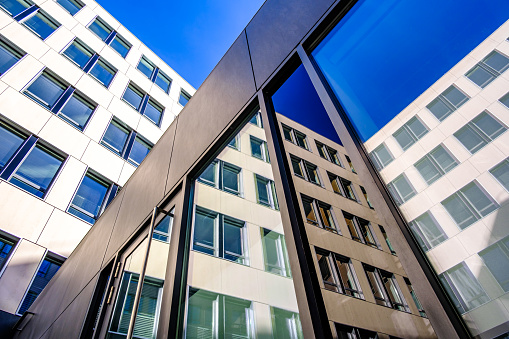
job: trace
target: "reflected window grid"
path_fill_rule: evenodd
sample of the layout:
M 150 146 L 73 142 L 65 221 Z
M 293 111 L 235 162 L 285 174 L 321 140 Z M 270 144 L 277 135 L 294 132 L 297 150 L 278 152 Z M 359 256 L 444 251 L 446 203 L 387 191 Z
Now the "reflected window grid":
M 415 219 L 409 222 L 409 226 L 416 239 L 417 243 L 421 246 L 424 251 L 426 252 L 448 239 L 447 235 L 445 233 L 440 226 L 431 213 L 428 211 Z
M 254 157 L 267 162 L 270 162 L 269 158 L 267 145 L 266 141 L 262 140 L 250 135 L 250 137 L 251 155 Z
M 466 77 L 468 78 L 478 86 L 484 88 L 502 74 L 509 66 L 509 58 L 499 52 L 494 50 L 465 74 Z
M 398 205 L 402 205 L 416 195 L 417 193 L 414 188 L 408 180 L 405 174 L 401 174 L 401 175 L 394 179 L 394 180 L 387 184 L 387 187 L 392 196 L 395 200 Z
M 265 271 L 288 277 L 291 277 L 290 269 L 284 236 L 284 235 L 278 233 L 267 229 L 261 228 L 262 244 L 264 252 L 265 266 Z
M 283 131 L 283 135 L 286 140 L 298 146 L 307 150 L 309 150 L 309 148 L 306 135 L 303 133 L 283 124 L 282 125 Z
M 181 89 L 178 103 L 182 106 L 185 106 L 189 101 L 191 99 L 191 95 L 187 93 L 187 92 L 182 89 Z
M 458 165 L 457 161 L 449 152 L 443 145 L 439 145 L 434 149 L 414 164 L 414 166 L 418 171 L 429 186 Z
M 260 175 L 256 174 L 254 175 L 256 188 L 257 198 L 257 202 L 262 205 L 278 210 L 279 208 L 276 193 L 274 181 L 273 181 Z
M 198 181 L 226 192 L 243 198 L 242 181 L 242 169 L 235 165 L 216 159 L 204 170 L 198 179 Z
M 307 161 L 292 155 L 290 155 L 292 166 L 295 175 L 307 181 L 319 186 L 323 186 L 321 184 L 319 172 L 317 166 Z
M 60 5 L 68 12 L 73 16 L 80 10 L 85 6 L 81 1 L 75 0 L 56 0 L 56 2 Z
M 458 109 L 471 98 L 458 89 L 455 85 L 452 85 L 443 92 L 429 104 L 425 107 L 440 121 L 442 121 L 445 119 Z
M 428 128 L 420 121 L 417 116 L 415 116 L 412 118 L 393 134 L 393 136 L 404 151 L 411 147 L 416 142 L 429 132 Z
M 386 306 L 398 310 L 406 312 L 410 312 L 410 311 L 404 299 L 400 290 L 394 274 L 368 265 L 364 264 L 364 268 L 377 305 Z
M 240 151 L 240 136 L 238 134 L 233 137 L 228 144 L 229 147 L 234 149 Z
M 474 154 L 506 131 L 507 127 L 503 125 L 490 114 L 486 112 L 483 112 L 470 121 L 469 123 L 453 134 L 463 146 L 472 154 Z
M 382 144 L 375 148 L 369 155 L 371 159 L 372 159 L 374 163 L 376 168 L 379 170 L 381 170 L 389 164 L 394 160 L 394 158 L 390 152 L 388 150 L 385 145 L 386 144 Z
M 20 23 L 33 33 L 43 40 L 49 37 L 55 30 L 62 25 L 47 13 L 41 9 L 37 5 L 33 5 L 25 11 L 30 11 L 32 7 L 37 8 L 34 12 L 25 16 L 21 15 L 18 20 Z

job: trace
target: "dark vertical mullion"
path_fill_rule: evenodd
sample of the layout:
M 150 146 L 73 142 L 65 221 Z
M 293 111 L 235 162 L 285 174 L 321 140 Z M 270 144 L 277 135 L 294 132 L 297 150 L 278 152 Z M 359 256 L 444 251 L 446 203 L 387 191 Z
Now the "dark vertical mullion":
M 222 214 L 218 214 L 218 227 L 217 225 L 218 236 L 217 238 L 219 243 L 218 244 L 218 257 L 223 258 L 225 257 L 224 248 L 224 215 Z
M 19 22 L 32 14 L 39 10 L 39 7 L 36 5 L 32 5 L 32 6 L 24 10 L 20 13 L 15 16 L 13 16 L 13 19 Z
M 292 172 L 286 156 L 283 139 L 280 133 L 278 122 L 273 107 L 262 91 L 258 91 L 258 96 L 261 112 L 267 123 L 264 126 L 267 139 L 271 142 L 275 152 L 271 165 L 277 172 L 276 177 L 280 176 L 284 199 L 281 211 L 282 216 L 289 219 L 290 225 L 283 224 L 285 232 L 293 242 L 292 246 L 288 246 L 289 256 L 297 258 L 296 268 L 293 272 L 294 285 L 299 285 L 296 291 L 299 309 L 303 323 L 303 330 L 308 336 L 312 335 L 316 338 L 333 338 L 329 323 L 317 272 L 314 263 L 311 248 L 305 229 L 304 219 L 299 208 L 300 204 L 292 177 Z M 306 323 L 312 327 L 305 330 Z M 295 253 L 290 253 L 295 245 Z M 295 273 L 300 270 L 300 274 Z
M 100 56 L 96 53 L 94 53 L 90 58 L 85 65 L 84 64 L 83 71 L 87 74 L 99 59 Z
M 39 138 L 33 135 L 29 135 L 31 136 L 25 140 L 25 141 L 15 154 L 4 167 L 0 174 L 0 178 L 5 179 L 3 180 L 8 180 L 16 170 L 26 157 L 35 146 Z
M 59 98 L 50 111 L 55 114 L 59 112 L 73 94 L 75 92 L 75 88 L 69 86 Z
M 139 107 L 138 110 L 141 114 L 144 114 L 144 112 L 148 103 L 149 98 L 150 98 L 148 94 L 144 94 L 144 95 L 141 102 Z
M 159 72 L 159 68 L 158 67 L 154 67 L 154 69 L 150 78 L 149 79 L 153 82 L 155 83 L 155 81 Z
M 129 158 L 130 152 L 134 143 L 137 134 L 135 131 L 131 131 L 128 136 L 128 138 L 121 155 L 122 157 L 123 158 L 127 160 Z
M 118 185 L 114 184 L 111 184 L 104 199 L 99 213 L 96 217 L 97 217 L 102 214 L 104 210 L 109 204 L 113 199 L 115 197 L 118 190 Z
M 117 33 L 115 30 L 111 30 L 113 31 L 108 35 L 104 41 L 105 43 L 109 45 L 114 39 L 116 37 Z

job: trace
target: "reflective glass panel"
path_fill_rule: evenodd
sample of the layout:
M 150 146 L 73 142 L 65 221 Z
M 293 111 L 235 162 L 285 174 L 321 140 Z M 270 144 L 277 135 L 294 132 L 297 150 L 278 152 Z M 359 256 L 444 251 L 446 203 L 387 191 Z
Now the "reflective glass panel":
M 114 120 L 112 120 L 109 125 L 101 141 L 101 143 L 117 154 L 121 155 L 124 149 L 125 145 L 130 132 L 127 128 L 122 125 Z
M 122 38 L 117 34 L 113 40 L 111 41 L 110 46 L 124 58 L 126 57 L 131 47 L 132 46 L 128 43 Z
M 36 14 L 23 21 L 23 24 L 26 26 L 42 39 L 44 40 L 56 30 L 56 29 L 61 25 L 55 21 L 46 14 L 39 10 Z
M 110 34 L 113 30 L 105 24 L 100 20 L 96 19 L 88 28 L 98 36 L 101 40 L 105 41 L 106 39 Z
M 0 171 L 4 167 L 17 150 L 23 143 L 25 138 L 21 135 L 13 130 L 2 124 L 0 124 Z
M 62 53 L 66 56 L 82 69 L 83 69 L 86 64 L 90 59 L 94 53 L 92 50 L 87 47 L 82 43 L 80 41 L 74 40 L 73 43 Z
M 19 14 L 32 5 L 32 3 L 24 0 L 0 0 L 0 6 L 6 11 L 13 17 Z
M 131 150 L 129 154 L 129 160 L 136 166 L 138 166 L 148 154 L 152 148 L 150 144 L 139 137 L 136 137 L 132 146 Z
M 51 109 L 58 99 L 63 93 L 67 87 L 62 83 L 56 79 L 52 76 L 46 73 L 42 73 L 25 91 L 24 93 L 28 95 L 34 99 L 41 104 Z
M 90 74 L 102 84 L 106 87 L 110 87 L 109 86 L 115 75 L 117 71 L 112 67 L 107 64 L 100 58 L 95 64 L 92 68 L 89 73 Z
M 124 91 L 123 99 L 131 105 L 132 105 L 134 109 L 138 110 L 140 107 L 141 102 L 144 95 L 143 93 L 130 84 L 127 88 L 125 92 Z
M 55 0 L 72 15 L 74 16 L 83 6 L 82 4 L 74 0 Z
M 59 116 L 65 120 L 69 122 L 79 129 L 83 130 L 89 119 L 95 109 L 95 106 L 86 101 L 76 94 L 73 94 L 71 97 L 59 112 Z
M 157 125 L 159 125 L 162 116 L 163 108 L 161 107 L 151 99 L 150 98 L 143 113 L 143 115 L 144 115 Z
M 4 42 L 0 40 L 0 75 L 4 74 L 9 69 L 22 57 L 21 53 L 18 52 L 12 48 Z
M 83 179 L 78 190 L 75 195 L 68 211 L 80 218 L 88 222 L 93 224 L 101 211 L 101 207 L 103 206 L 104 199 L 110 186 L 111 185 L 92 174 L 88 173 Z

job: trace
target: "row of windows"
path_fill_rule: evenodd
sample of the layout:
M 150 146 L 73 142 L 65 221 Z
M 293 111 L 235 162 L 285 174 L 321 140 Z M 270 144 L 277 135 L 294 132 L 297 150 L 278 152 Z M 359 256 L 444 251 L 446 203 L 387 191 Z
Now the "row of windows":
M 246 222 L 211 210 L 196 205 L 194 225 L 193 250 L 249 266 L 249 260 L 247 238 L 247 227 Z M 290 270 L 284 237 L 283 235 L 260 227 L 264 257 L 265 271 L 288 277 L 290 276 Z
M 360 299 L 364 299 L 363 294 L 354 267 L 350 258 L 328 251 L 316 247 L 316 258 L 325 289 L 343 294 Z M 365 273 L 376 303 L 379 305 L 390 307 L 401 311 L 410 312 L 409 308 L 403 296 L 393 273 L 388 272 L 363 263 Z M 410 293 L 421 315 L 426 317 L 426 315 L 408 279 L 404 278 Z
M 94 21 L 88 26 L 89 30 L 95 34 L 104 42 L 111 47 L 124 58 L 126 57 L 132 46 L 129 42 L 118 33 L 102 19 L 100 17 L 96 17 Z
M 311 151 L 307 140 L 307 136 L 303 133 L 297 130 L 286 125 L 282 124 L 284 138 L 288 141 L 309 151 Z M 318 141 L 315 141 L 320 157 L 329 161 L 341 167 L 344 167 L 339 156 L 339 153 L 334 149 Z M 348 165 L 350 169 L 353 173 L 356 173 L 355 169 L 349 157 L 345 155 Z

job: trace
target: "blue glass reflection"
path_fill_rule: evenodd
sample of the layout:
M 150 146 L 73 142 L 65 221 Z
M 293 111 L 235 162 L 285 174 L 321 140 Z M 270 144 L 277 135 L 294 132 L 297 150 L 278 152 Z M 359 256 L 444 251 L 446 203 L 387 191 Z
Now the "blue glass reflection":
M 508 19 L 509 2 L 505 0 L 497 0 L 482 2 L 471 0 L 431 1 L 408 0 L 366 0 L 358 2 L 348 14 L 329 34 L 312 53 L 315 60 L 348 114 L 362 140 L 367 140 L 385 125 L 502 24 Z

